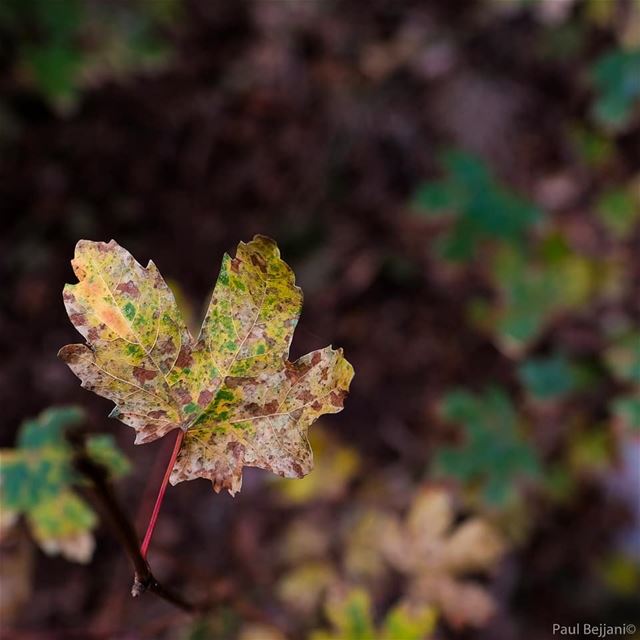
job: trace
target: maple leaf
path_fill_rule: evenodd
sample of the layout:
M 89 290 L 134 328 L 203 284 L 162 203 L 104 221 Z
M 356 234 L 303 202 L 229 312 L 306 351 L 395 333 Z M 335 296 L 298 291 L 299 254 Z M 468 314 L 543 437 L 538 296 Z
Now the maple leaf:
M 465 389 L 452 390 L 444 397 L 441 411 L 445 419 L 462 425 L 465 432 L 465 441 L 458 446 L 442 446 L 435 460 L 435 468 L 437 476 L 449 476 L 459 480 L 487 504 L 496 507 L 504 507 L 518 497 L 517 487 L 521 479 L 536 480 L 540 475 L 540 464 L 532 445 L 521 432 L 520 418 L 504 388 L 492 386 L 479 393 L 473 393 Z
M 389 519 L 380 532 L 380 542 L 383 554 L 391 566 L 410 577 L 408 603 L 435 605 L 453 626 L 482 626 L 493 613 L 495 606 L 490 594 L 479 584 L 463 577 L 467 573 L 486 573 L 492 569 L 505 552 L 505 543 L 496 530 L 485 520 L 478 517 L 469 518 L 459 524 L 454 525 L 455 511 L 450 495 L 444 490 L 428 487 L 418 492 L 404 523 L 397 518 Z
M 186 433 L 171 476 L 171 484 L 200 477 L 209 478 L 217 492 L 225 487 L 233 496 L 241 487 L 243 466 L 256 466 L 286 477 L 303 477 L 312 469 L 312 454 L 307 438 L 308 427 L 322 414 L 340 412 L 354 372 L 341 350 L 328 347 L 309 353 L 292 363 L 286 357 L 301 310 L 302 294 L 289 267 L 281 258 L 275 241 L 258 235 L 250 243 L 239 243 L 235 259 L 226 254 L 199 336 L 193 339 L 183 320 L 171 291 L 151 260 L 145 269 L 119 244 L 79 240 L 72 265 L 80 282 L 65 286 L 63 297 L 70 319 L 88 343 L 65 346 L 59 354 L 86 387 L 117 403 L 111 415 L 136 429 L 136 444 L 150 442 L 177 428 Z
M 440 255 L 447 261 L 460 262 L 472 260 L 482 242 L 499 240 L 520 249 L 524 246 L 528 230 L 542 217 L 542 213 L 537 207 L 508 190 L 496 180 L 482 159 L 460 150 L 452 149 L 443 154 L 442 163 L 448 174 L 444 179 L 424 183 L 415 194 L 414 202 L 417 212 L 427 217 L 453 217 L 452 224 L 441 237 L 437 248 Z
M 2 508 L 2 519 L 10 522 L 20 514 L 24 514 L 34 538 L 41 548 L 48 554 L 61 554 L 72 561 L 85 562 L 92 556 L 94 541 L 91 532 L 98 520 L 89 506 L 71 490 L 71 485 L 81 482 L 72 466 L 72 452 L 64 437 L 64 430 L 83 421 L 84 413 L 75 407 L 60 407 L 43 412 L 37 419 L 25 422 L 19 432 L 17 449 L 0 449 L 0 504 Z M 128 462 L 116 448 L 110 436 L 96 436 L 87 440 L 87 451 L 91 457 L 115 475 L 121 475 L 128 470 Z

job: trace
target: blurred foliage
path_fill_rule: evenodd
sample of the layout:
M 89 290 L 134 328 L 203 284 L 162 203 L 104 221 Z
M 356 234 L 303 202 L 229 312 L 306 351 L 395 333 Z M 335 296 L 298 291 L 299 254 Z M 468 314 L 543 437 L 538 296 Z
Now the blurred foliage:
M 209 154 L 190 185 L 202 217 L 180 210 L 180 222 L 197 224 L 200 244 L 219 241 L 218 223 L 207 207 L 219 205 L 215 172 L 222 171 L 224 205 L 234 208 L 233 183 L 242 183 L 240 211 L 248 210 L 244 198 L 289 204 L 288 166 L 310 156 L 288 93 L 304 104 L 307 81 L 321 122 L 346 135 L 317 173 L 328 200 L 306 220 L 306 191 L 279 232 L 291 234 L 290 251 L 323 296 L 319 306 L 360 352 L 360 399 L 344 415 L 348 427 L 343 437 L 320 428 L 311 432 L 316 468 L 303 480 L 273 479 L 267 491 L 253 484 L 239 506 L 195 518 L 186 535 L 194 540 L 202 523 L 201 548 L 180 550 L 193 561 L 208 547 L 213 520 L 233 521 L 221 564 L 255 604 L 284 627 L 246 620 L 231 605 L 190 624 L 184 638 L 392 640 L 437 637 L 497 637 L 505 629 L 537 636 L 549 630 L 534 627 L 541 605 L 589 574 L 570 600 L 577 610 L 617 615 L 618 596 L 637 597 L 640 571 L 623 546 L 630 532 L 612 519 L 636 500 L 637 457 L 625 462 L 640 430 L 640 337 L 636 321 L 635 258 L 640 222 L 640 182 L 637 173 L 640 7 L 639 0 L 484 0 L 475 13 L 462 8 L 460 26 L 451 28 L 428 8 L 379 14 L 385 35 L 379 37 L 362 13 L 365 35 L 327 3 L 307 3 L 290 13 L 283 3 L 248 3 L 228 25 L 217 12 L 198 9 L 197 22 L 166 82 L 185 82 L 184 112 L 163 114 L 167 139 L 189 142 L 192 128 Z M 35 90 L 57 107 L 71 106 L 89 86 L 162 63 L 172 52 L 166 37 L 178 16 L 179 0 L 136 0 L 128 3 L 69 0 L 59 11 L 47 0 L 8 0 L 0 6 L 0 28 L 14 86 Z M 68 520 L 90 529 L 96 516 L 70 491 L 71 477 L 45 501 L 22 511 L 37 538 L 39 520 L 63 533 Z M 416 383 L 405 396 L 393 394 L 398 421 L 366 413 L 387 373 L 405 385 L 405 366 Z M 176 187 L 152 183 L 167 170 L 162 149 L 131 168 L 164 198 Z M 97 436 L 87 444 L 93 456 L 118 474 L 127 466 L 108 438 Z M 0 104 L 3 148 L 21 137 L 11 105 Z M 433 141 L 445 145 L 438 179 L 416 180 L 416 172 L 430 165 Z M 19 246 L 21 264 L 47 265 L 47 244 Z M 524 35 L 527 46 L 502 65 L 512 32 Z M 412 191 L 411 207 L 422 219 L 393 219 Z M 438 306 L 441 294 L 470 321 L 452 325 L 449 305 Z M 229 218 L 230 229 L 264 221 L 256 214 Z M 171 283 L 186 317 L 195 317 L 187 294 Z M 399 350 L 405 329 L 416 348 L 398 363 Z M 123 181 L 123 197 L 140 203 L 147 195 Z M 158 238 L 175 223 L 175 214 L 158 215 Z M 223 31 L 233 55 L 228 67 L 216 36 Z M 481 109 L 488 108 L 505 121 L 484 126 Z M 414 293 L 425 288 L 430 309 L 416 308 Z M 15 593 L 24 601 L 30 587 L 19 574 Z M 484 56 L 482 65 L 469 64 L 469 43 Z M 282 164 L 274 181 L 264 153 Z M 217 69 L 213 116 L 205 115 Z M 456 347 L 437 343 L 441 324 Z M 414 375 L 431 358 L 445 366 Z M 139 215 L 127 217 L 127 232 L 135 236 Z M 3 523 L 12 524 L 19 512 L 3 509 Z M 245 146 L 253 161 L 233 164 Z M 438 405 L 449 431 L 430 412 Z M 381 139 L 384 157 L 368 154 Z M 425 266 L 423 247 L 436 238 Z M 188 292 L 205 286 L 195 275 Z M 324 220 L 324 206 L 341 212 Z M 100 224 L 91 220 L 88 235 L 99 232 Z M 33 175 L 49 175 L 36 162 Z M 412 98 L 401 92 L 408 79 Z
M 500 387 L 490 387 L 480 393 L 473 393 L 463 389 L 452 391 L 443 398 L 442 413 L 445 420 L 461 425 L 464 431 L 463 442 L 458 446 L 443 446 L 438 452 L 434 461 L 435 473 L 459 480 L 473 495 L 477 495 L 490 506 L 503 507 L 517 496 L 519 483 L 524 478 L 536 479 L 539 475 L 540 467 L 535 448 L 522 434 L 520 419 L 506 392 Z
M 315 457 L 322 460 L 322 464 L 316 464 L 313 473 L 308 475 L 301 479 L 288 479 L 274 478 L 273 481 L 284 502 L 292 504 L 300 504 L 315 500 L 335 500 L 344 497 L 349 482 L 356 474 L 361 464 L 357 452 L 353 449 L 340 444 L 318 425 L 311 431 L 309 439 Z
M 575 151 L 584 164 L 591 168 L 595 169 L 602 168 L 613 159 L 615 152 L 615 146 L 610 138 L 600 132 L 592 130 L 583 124 L 574 124 L 569 131 L 569 136 Z
M 622 277 L 619 267 L 614 261 L 597 261 L 574 252 L 560 234 L 551 234 L 527 254 L 506 248 L 497 251 L 492 264 L 492 280 L 498 292 L 498 300 L 493 304 L 485 300 L 475 300 L 469 307 L 471 319 L 479 325 L 495 334 L 497 344 L 508 353 L 518 354 L 528 347 L 560 315 L 578 308 L 600 295 L 606 295 L 619 288 Z
M 0 27 L 7 51 L 13 60 L 13 71 L 24 83 L 40 93 L 47 100 L 56 106 L 64 108 L 71 106 L 78 97 L 82 87 L 108 77 L 113 77 L 139 69 L 148 69 L 164 62 L 170 51 L 168 43 L 160 33 L 176 16 L 180 4 L 175 0 L 136 0 L 127 3 L 77 0 L 4 0 L 0 5 Z
M 522 249 L 525 244 L 527 230 L 542 217 L 538 208 L 510 192 L 497 182 L 481 159 L 463 151 L 451 150 L 443 155 L 442 164 L 447 174 L 444 179 L 423 184 L 414 196 L 414 206 L 422 215 L 430 217 L 439 216 L 453 217 L 451 225 L 443 234 L 439 241 L 438 252 L 444 259 L 455 261 L 468 261 L 474 257 L 481 243 L 489 241 L 501 241 Z
M 3 516 L 3 526 L 12 522 L 17 516 L 24 514 L 35 540 L 46 553 L 54 554 L 60 553 L 72 561 L 87 562 L 92 555 L 94 544 L 91 532 L 97 521 L 94 511 L 71 490 L 72 485 L 82 481 L 72 466 L 72 451 L 65 438 L 65 431 L 82 423 L 85 419 L 84 413 L 76 407 L 60 407 L 46 410 L 37 419 L 26 421 L 20 429 L 17 449 L 0 449 L 0 504 Z M 122 475 L 128 471 L 129 465 L 110 436 L 103 435 L 88 439 L 88 452 L 114 475 Z
M 613 414 L 623 426 L 637 433 L 640 432 L 640 330 L 630 330 L 621 332 L 615 337 L 605 353 L 605 358 L 607 365 L 615 378 L 626 386 L 628 391 L 614 399 L 611 406 Z
M 314 630 L 308 640 L 388 640 L 392 638 L 406 640 L 428 640 L 435 626 L 436 615 L 432 608 L 411 608 L 405 605 L 398 605 L 388 611 L 378 630 L 373 620 L 371 600 L 367 592 L 361 589 L 352 589 L 345 593 L 341 590 L 336 590 L 326 602 L 326 615 L 334 630 L 330 632 Z
M 602 194 L 596 204 L 596 212 L 609 232 L 616 238 L 625 239 L 630 235 L 640 219 L 640 179 L 636 179 L 627 187 L 609 189 Z
M 519 377 L 523 385 L 532 396 L 541 400 L 557 400 L 580 388 L 589 377 L 588 372 L 574 364 L 563 354 L 557 353 L 546 357 L 533 357 L 528 359 L 519 366 L 518 371 Z
M 627 50 L 622 49 L 608 52 L 595 62 L 592 71 L 592 80 L 596 88 L 597 98 L 593 106 L 593 111 L 595 119 L 605 126 L 617 129 L 624 128 L 637 113 L 640 105 L 640 49 Z
M 412 504 L 404 522 L 392 516 L 380 531 L 380 544 L 383 555 L 393 568 L 410 578 L 406 591 L 406 603 L 415 606 L 432 605 L 440 612 L 453 627 L 483 626 L 494 612 L 495 604 L 488 591 L 478 583 L 463 576 L 489 573 L 505 553 L 506 547 L 501 535 L 489 522 L 479 517 L 468 518 L 454 524 L 456 513 L 450 494 L 445 490 L 427 487 L 415 492 Z

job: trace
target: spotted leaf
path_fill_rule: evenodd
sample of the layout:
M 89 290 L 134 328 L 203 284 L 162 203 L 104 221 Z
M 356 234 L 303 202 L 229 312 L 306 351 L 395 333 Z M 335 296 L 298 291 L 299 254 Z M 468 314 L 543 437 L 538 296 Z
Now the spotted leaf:
M 65 287 L 64 298 L 69 316 L 88 344 L 67 346 L 59 354 L 82 381 L 82 385 L 117 403 L 111 415 L 136 429 L 136 444 L 152 441 L 179 427 L 186 433 L 171 478 L 173 484 L 198 477 L 210 478 L 216 491 L 226 487 L 232 495 L 241 487 L 243 465 L 264 468 L 285 477 L 302 477 L 312 469 L 312 454 L 307 438 L 308 427 L 322 414 L 340 411 L 354 371 L 339 349 L 323 348 L 289 363 L 288 352 L 302 306 L 302 294 L 289 267 L 281 258 L 275 241 L 257 235 L 250 243 L 240 243 L 234 258 L 226 254 L 199 336 L 194 339 L 186 327 L 171 292 L 151 261 L 145 269 L 117 243 L 79 241 L 72 264 L 80 282 Z

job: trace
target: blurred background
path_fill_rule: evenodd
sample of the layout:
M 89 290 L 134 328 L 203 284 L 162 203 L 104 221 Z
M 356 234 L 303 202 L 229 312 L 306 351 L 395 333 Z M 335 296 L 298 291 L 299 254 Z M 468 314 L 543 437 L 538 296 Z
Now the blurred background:
M 227 604 L 196 620 L 149 594 L 133 601 L 129 561 L 85 503 L 83 524 L 73 529 L 71 511 L 54 509 L 45 531 L 29 506 L 3 508 L 0 574 L 2 638 L 98 638 L 418 640 L 422 638 L 540 639 L 553 637 L 553 625 L 625 625 L 614 637 L 636 637 L 640 608 L 640 5 L 636 0 L 462 0 L 432 1 L 264 0 L 211 2 L 207 0 L 3 0 L 0 4 L 1 430 L 5 466 L 25 421 L 54 406 L 81 405 L 90 431 L 113 437 L 131 465 L 115 486 L 142 535 L 172 444 L 162 441 L 134 448 L 131 429 L 107 417 L 112 403 L 84 390 L 56 354 L 61 345 L 80 341 L 62 305 L 62 286 L 75 280 L 69 263 L 77 239 L 116 240 L 144 264 L 152 258 L 197 327 L 225 253 L 260 232 L 276 239 L 305 293 L 304 312 L 293 342 L 292 358 L 330 343 L 342 347 L 357 371 L 343 413 L 323 419 L 311 429 L 317 468 L 306 480 L 284 480 L 247 468 L 242 492 L 233 499 L 201 479 L 169 488 L 149 557 L 157 577 L 193 598 L 240 592 L 251 610 Z

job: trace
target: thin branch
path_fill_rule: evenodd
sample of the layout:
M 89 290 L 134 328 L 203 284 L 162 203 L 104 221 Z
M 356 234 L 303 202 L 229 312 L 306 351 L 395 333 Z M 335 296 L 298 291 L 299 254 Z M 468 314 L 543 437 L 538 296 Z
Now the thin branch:
M 141 555 L 145 560 L 147 556 L 148 550 L 168 484 L 170 476 L 183 441 L 184 433 L 183 429 L 178 429 L 173 450 L 164 475 L 153 510 L 141 547 Z
M 217 594 L 210 600 L 197 604 L 190 603 L 179 595 L 163 586 L 152 573 L 149 565 L 141 550 L 134 525 L 118 500 L 109 481 L 107 469 L 92 459 L 86 449 L 84 435 L 79 432 L 67 432 L 67 437 L 73 448 L 73 464 L 78 473 L 88 481 L 86 489 L 91 495 L 94 504 L 102 519 L 107 523 L 127 554 L 134 568 L 134 581 L 131 592 L 134 597 L 149 591 L 186 612 L 196 614 L 205 614 L 224 604 L 231 606 L 246 619 L 281 627 L 277 622 L 247 601 L 233 587 Z M 174 455 L 179 450 L 182 438 L 178 436 L 174 449 Z M 169 469 L 174 465 L 170 463 Z
M 74 465 L 77 471 L 90 482 L 88 490 L 91 494 L 96 507 L 103 519 L 109 526 L 129 557 L 134 569 L 134 582 L 131 592 L 134 597 L 140 595 L 146 591 L 150 591 L 185 611 L 193 613 L 203 610 L 188 602 L 159 583 L 152 573 L 149 564 L 142 554 L 138 542 L 137 534 L 131 521 L 117 499 L 109 482 L 107 471 L 99 464 L 92 460 L 86 450 L 84 439 L 82 435 L 77 433 L 69 433 L 68 437 L 73 447 L 74 455 Z

